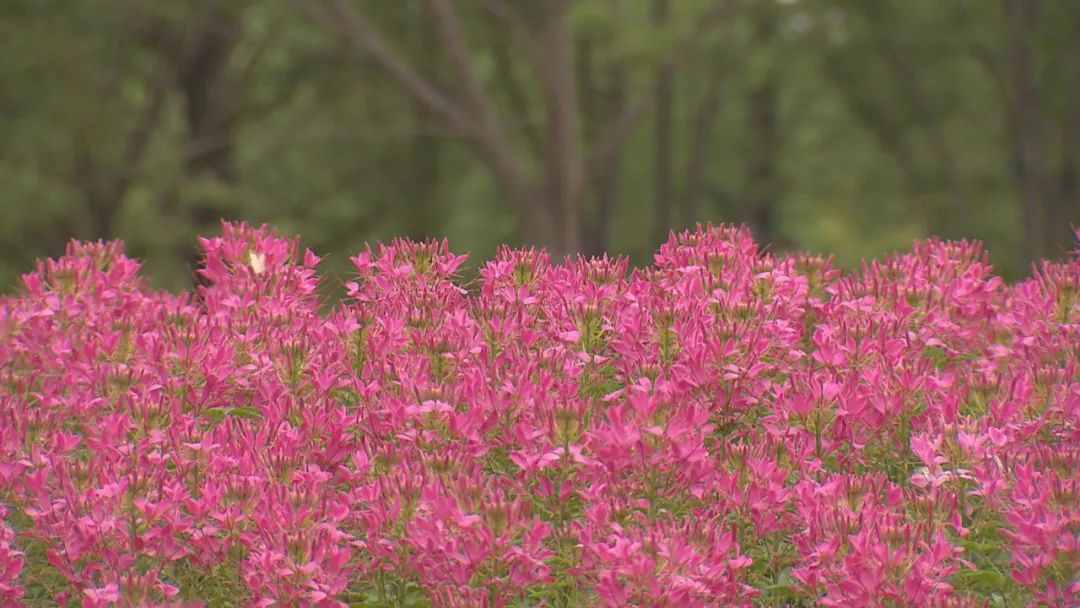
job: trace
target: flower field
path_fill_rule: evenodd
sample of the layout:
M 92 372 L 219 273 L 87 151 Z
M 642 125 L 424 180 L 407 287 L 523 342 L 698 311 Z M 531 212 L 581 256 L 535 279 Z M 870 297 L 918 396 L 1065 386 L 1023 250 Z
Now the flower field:
M 833 268 L 825 257 L 762 254 L 746 229 L 709 227 L 671 237 L 649 268 L 630 271 L 625 260 L 598 259 L 551 263 L 543 252 L 503 250 L 468 283 L 454 278 L 462 259 L 441 243 L 396 242 L 358 254 L 345 301 L 330 308 L 318 298 L 317 256 L 269 229 L 226 223 L 223 238 L 205 239 L 204 286 L 181 296 L 149 290 L 119 244 L 71 244 L 66 255 L 25 276 L 21 293 L 0 299 L 0 605 L 165 606 L 1080 606 L 1080 257 L 1040 265 L 1027 280 L 1010 286 L 995 276 L 977 244 L 930 241 L 847 273 Z

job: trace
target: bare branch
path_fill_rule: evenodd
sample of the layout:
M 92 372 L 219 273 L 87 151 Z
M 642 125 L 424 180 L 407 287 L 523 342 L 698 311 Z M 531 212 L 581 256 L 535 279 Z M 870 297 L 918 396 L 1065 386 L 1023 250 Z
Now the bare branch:
M 329 0 L 330 6 L 325 6 L 318 0 L 291 0 L 314 20 L 331 30 L 339 32 L 355 47 L 373 62 L 412 97 L 429 108 L 432 112 L 458 129 L 467 130 L 470 123 L 457 104 L 429 82 L 389 48 L 377 28 L 361 13 L 344 0 Z
M 247 159 L 245 166 L 253 166 L 274 155 L 284 148 L 296 145 L 321 144 L 332 141 L 384 142 L 388 140 L 399 140 L 420 137 L 427 137 L 451 139 L 462 137 L 461 132 L 454 130 L 448 130 L 441 124 L 425 124 L 407 123 L 388 125 L 376 129 L 335 127 L 311 131 L 306 124 L 298 124 L 276 131 L 265 141 L 258 144 L 258 154 Z M 212 145 L 210 142 L 202 145 Z
M 504 0 L 479 0 L 482 7 L 494 17 L 503 22 L 513 30 L 515 39 L 520 43 L 530 58 L 534 58 L 536 54 L 536 45 L 526 19 L 514 6 Z
M 474 134 L 481 156 L 487 161 L 506 190 L 517 193 L 513 198 L 524 207 L 526 197 L 522 193 L 529 189 L 523 169 L 495 107 L 475 72 L 473 65 L 473 59 L 453 8 L 448 0 L 428 0 L 435 17 L 436 25 L 455 71 L 464 84 L 468 100 L 479 128 Z
M 480 119 L 486 123 L 484 127 L 494 127 L 497 119 L 494 109 L 473 67 L 473 59 L 455 12 L 448 0 L 427 0 L 435 19 L 436 25 L 454 71 L 463 84 L 470 104 Z
M 690 226 L 698 216 L 698 208 L 705 186 L 705 171 L 709 153 L 708 144 L 711 138 L 714 125 L 722 107 L 724 70 L 713 68 L 707 78 L 705 91 L 694 113 L 694 128 L 692 134 L 686 164 L 686 170 L 681 198 L 683 216 L 680 221 L 684 227 Z
M 937 113 L 927 94 L 918 70 L 912 60 L 908 46 L 904 44 L 906 37 L 903 33 L 898 33 L 900 40 L 887 39 L 883 42 L 884 50 L 883 60 L 902 85 L 901 89 L 909 104 L 915 111 L 926 129 L 937 165 L 941 168 L 953 198 L 958 207 L 961 218 L 971 222 L 971 207 L 964 189 L 950 144 Z
M 243 66 L 239 68 L 236 81 L 241 88 L 246 88 L 251 81 L 256 68 L 265 56 L 266 53 L 271 47 L 280 37 L 280 31 L 275 29 L 260 40 L 250 56 Z
M 432 0 L 444 46 L 466 86 L 468 99 L 463 101 L 452 99 L 420 74 L 389 47 L 378 30 L 364 15 L 344 0 L 290 0 L 315 21 L 332 31 L 337 31 L 420 104 L 425 106 L 449 128 L 468 138 L 467 142 L 488 166 L 508 199 L 513 201 L 522 217 L 536 217 L 536 210 L 531 208 L 534 188 L 530 185 L 490 101 L 484 94 L 472 70 L 469 53 L 452 8 L 445 0 Z
M 637 100 L 624 106 L 622 111 L 609 126 L 606 132 L 601 135 L 586 157 L 584 181 L 587 183 L 609 170 L 617 152 L 656 100 L 656 87 L 648 87 Z M 675 69 L 692 56 L 701 42 L 711 31 L 725 20 L 732 9 L 732 2 L 718 2 L 716 6 L 701 18 L 692 32 L 659 67 L 659 71 Z
M 509 102 L 514 108 L 518 108 L 527 118 L 521 122 L 525 138 L 531 152 L 538 157 L 542 154 L 543 142 L 536 123 L 529 115 L 529 105 L 527 96 L 515 72 L 509 48 L 502 36 L 494 36 L 491 47 L 494 58 L 497 77 L 508 98 Z
M 626 104 L 626 67 L 621 62 L 606 69 L 608 84 L 604 92 L 596 86 L 597 76 L 588 41 L 581 41 L 580 73 L 579 77 L 586 131 L 592 131 L 589 127 L 595 124 L 595 117 L 602 114 L 616 112 Z M 595 213 L 585 223 L 585 252 L 590 255 L 602 255 L 608 248 L 613 219 L 620 202 L 619 191 L 622 153 L 616 153 L 610 169 L 585 187 L 593 187 L 597 200 Z M 586 133 L 586 141 L 591 141 L 596 134 Z
M 657 245 L 666 241 L 672 222 L 672 215 L 674 185 L 672 161 L 673 151 L 673 130 L 675 94 L 675 75 L 670 66 L 664 66 L 655 72 L 654 94 L 656 98 L 653 135 L 654 139 L 653 162 L 654 180 L 653 223 L 651 244 Z M 658 28 L 665 28 L 668 23 L 670 8 L 669 0 L 652 0 L 652 24 Z
M 547 196 L 551 198 L 564 222 L 564 230 L 571 240 L 579 241 L 581 236 L 572 234 L 581 221 L 581 210 L 574 207 L 580 204 L 580 193 L 583 183 L 580 143 L 578 95 L 575 79 L 573 42 L 567 19 L 565 2 L 550 0 L 540 21 L 541 44 L 545 61 L 540 64 L 538 74 L 542 89 L 547 101 L 547 140 L 545 166 L 547 170 Z M 576 241 L 571 249 L 578 249 Z
M 626 139 L 651 107 L 655 100 L 653 92 L 649 92 L 632 103 L 625 104 L 622 111 L 609 126 L 590 151 L 586 159 L 585 166 L 586 182 L 605 173 L 610 166 Z
M 150 96 L 142 115 L 127 139 L 125 147 L 123 172 L 117 178 L 116 190 L 120 196 L 126 193 L 132 179 L 145 154 L 154 131 L 159 124 L 167 95 L 167 84 L 165 78 L 161 76 L 155 76 L 151 84 Z
M 122 164 L 117 171 L 106 171 L 92 154 L 93 147 L 88 144 L 83 136 L 77 136 L 74 147 L 75 156 L 72 173 L 69 177 L 70 183 L 81 192 L 90 214 L 89 222 L 92 228 L 94 238 L 108 238 L 111 234 L 116 215 L 141 165 L 154 131 L 159 124 L 167 93 L 167 82 L 159 75 L 152 78 L 148 99 L 130 132 L 125 139 L 122 155 Z
M 975 17 L 968 8 L 966 2 L 957 3 L 959 13 L 959 17 L 962 23 L 960 28 L 974 61 L 986 71 L 998 89 L 1003 99 L 1007 99 L 1009 94 L 1000 58 L 994 50 L 984 42 L 978 39 L 974 24 Z

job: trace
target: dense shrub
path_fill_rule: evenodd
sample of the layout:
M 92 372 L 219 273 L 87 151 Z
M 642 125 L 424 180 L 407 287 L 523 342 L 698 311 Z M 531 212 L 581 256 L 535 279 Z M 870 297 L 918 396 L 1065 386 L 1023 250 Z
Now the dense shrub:
M 119 244 L 71 244 L 65 256 L 25 276 L 23 293 L 0 300 L 0 594 L 7 604 L 149 605 L 572 606 L 589 605 L 1060 606 L 1080 603 L 1080 259 L 1042 265 L 1024 282 L 1008 286 L 995 277 L 977 244 L 932 241 L 845 274 L 820 257 L 762 255 L 746 230 L 721 226 L 671 237 L 645 271 L 608 258 L 552 264 L 543 252 L 504 250 L 467 285 L 453 279 L 462 260 L 441 243 L 396 242 L 358 255 L 346 302 L 320 314 L 315 255 L 268 229 L 225 224 L 223 238 L 204 240 L 206 286 L 181 296 L 149 291 Z

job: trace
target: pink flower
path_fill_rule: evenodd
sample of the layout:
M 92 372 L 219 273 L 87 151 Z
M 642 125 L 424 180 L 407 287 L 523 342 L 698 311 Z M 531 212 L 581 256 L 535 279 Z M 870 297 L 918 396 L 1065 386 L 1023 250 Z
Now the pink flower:
M 121 596 L 117 583 L 110 583 L 105 586 L 98 588 L 89 588 L 83 590 L 83 603 L 84 608 L 95 608 L 108 606 L 119 601 Z
M 179 591 L 169 573 L 179 564 L 198 572 L 226 562 L 257 605 L 339 606 L 358 588 L 429 598 L 437 606 L 505 605 L 521 598 L 577 597 L 601 605 L 704 606 L 786 602 L 827 605 L 977 606 L 1020 588 L 1034 601 L 1067 606 L 1080 592 L 1076 579 L 1080 387 L 1075 345 L 1080 339 L 1080 258 L 1040 265 L 1032 278 L 1010 285 L 996 278 L 978 244 L 929 240 L 846 273 L 819 256 L 763 254 L 744 227 L 702 227 L 671 236 L 647 269 L 606 257 L 553 263 L 543 251 L 501 249 L 466 291 L 455 276 L 463 260 L 443 242 L 392 241 L 357 254 L 346 300 L 328 310 L 318 298 L 318 256 L 269 228 L 226 223 L 218 238 L 203 239 L 206 284 L 182 296 L 151 291 L 117 243 L 77 243 L 24 277 L 24 292 L 0 298 L 0 489 L 10 508 L 0 507 L 0 603 L 21 602 L 27 575 L 47 566 L 89 605 L 175 605 Z M 1004 573 L 1005 578 L 969 576 L 971 568 Z

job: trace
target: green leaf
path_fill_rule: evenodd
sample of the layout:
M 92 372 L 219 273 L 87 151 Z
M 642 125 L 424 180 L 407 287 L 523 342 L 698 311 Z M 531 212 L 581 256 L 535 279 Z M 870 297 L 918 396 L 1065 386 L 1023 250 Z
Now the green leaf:
M 1000 573 L 990 570 L 959 571 L 956 576 L 967 584 L 986 588 L 997 589 L 1001 589 L 1007 586 L 1008 580 Z
M 263 417 L 261 411 L 257 408 L 247 406 L 233 407 L 224 406 L 222 407 L 209 408 L 203 412 L 203 417 L 215 424 L 222 422 L 227 417 L 232 417 L 240 419 L 259 419 Z
M 262 418 L 262 414 L 259 409 L 252 407 L 234 407 L 236 408 L 231 408 L 230 415 L 237 418 L 248 419 L 258 419 Z
M 227 414 L 227 408 L 210 408 L 202 412 L 203 417 L 216 424 L 221 422 Z
M 992 554 L 1001 551 L 1001 547 L 995 543 L 977 541 L 968 539 L 963 539 L 961 543 L 965 550 L 975 553 L 984 554 Z

